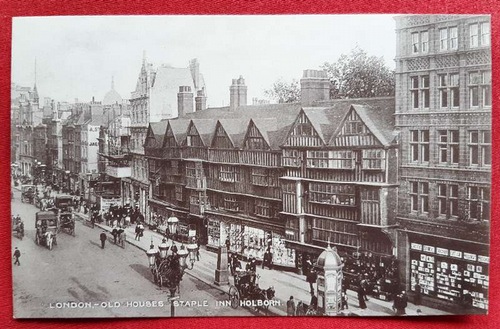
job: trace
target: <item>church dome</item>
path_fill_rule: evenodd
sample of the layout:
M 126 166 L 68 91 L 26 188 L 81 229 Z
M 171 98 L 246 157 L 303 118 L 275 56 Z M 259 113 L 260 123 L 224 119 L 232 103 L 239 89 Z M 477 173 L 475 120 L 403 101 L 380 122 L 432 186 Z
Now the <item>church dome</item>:
M 105 96 L 104 97 L 102 104 L 105 105 L 111 105 L 116 103 L 121 104 L 123 101 L 122 97 L 115 91 L 114 86 L 114 79 L 112 79 L 112 81 L 111 90 L 107 92 Z
M 343 266 L 343 265 L 342 261 L 335 248 L 333 249 L 328 245 L 327 249 L 324 250 L 320 255 L 317 260 L 317 266 L 324 268 L 337 268 Z

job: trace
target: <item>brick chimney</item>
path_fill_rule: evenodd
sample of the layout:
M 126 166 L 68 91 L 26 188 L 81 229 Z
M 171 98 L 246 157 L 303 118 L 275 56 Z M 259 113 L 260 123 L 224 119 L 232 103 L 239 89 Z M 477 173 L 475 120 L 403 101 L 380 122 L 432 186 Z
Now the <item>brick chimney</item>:
M 206 102 L 207 98 L 205 94 L 204 88 L 201 88 L 203 89 L 197 91 L 197 95 L 195 98 L 195 111 L 201 111 L 206 109 Z
M 192 113 L 194 109 L 193 106 L 193 93 L 190 86 L 179 86 L 179 91 L 177 95 L 178 99 L 178 117 L 182 117 L 186 114 L 188 113 Z
M 312 105 L 316 101 L 329 100 L 330 90 L 330 82 L 328 77 L 326 71 L 320 70 L 314 70 L 310 69 L 308 70 L 304 70 L 302 79 L 300 80 L 301 88 L 301 101 L 302 105 Z
M 245 105 L 247 105 L 247 86 L 245 85 L 245 81 L 241 75 L 238 79 L 234 79 L 232 80 L 232 84 L 230 87 L 230 110 L 234 110 L 240 106 Z

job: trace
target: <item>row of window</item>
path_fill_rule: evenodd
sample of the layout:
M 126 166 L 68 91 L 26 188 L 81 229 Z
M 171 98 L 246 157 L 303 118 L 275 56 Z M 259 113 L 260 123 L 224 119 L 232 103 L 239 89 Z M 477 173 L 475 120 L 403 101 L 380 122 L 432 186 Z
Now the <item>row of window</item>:
M 468 164 L 471 166 L 478 166 L 482 167 L 491 165 L 491 131 L 487 130 L 469 130 L 467 133 Z M 436 146 L 437 162 L 441 164 L 452 164 L 459 165 L 460 158 L 459 130 L 438 130 L 435 137 L 434 142 Z M 428 163 L 430 160 L 430 153 L 431 143 L 429 130 L 410 130 L 409 151 L 410 161 L 414 163 Z
M 229 195 L 217 195 L 212 198 L 211 204 L 214 208 L 218 209 L 222 209 L 234 212 L 239 212 L 248 213 L 252 215 L 268 218 L 277 218 L 279 215 L 279 209 L 276 205 L 266 200 L 258 199 L 250 199 L 244 201 L 235 196 Z
M 306 151 L 306 164 L 307 168 L 318 168 L 341 169 L 354 169 L 356 164 L 356 159 L 361 157 L 362 169 L 372 169 L 381 170 L 385 169 L 385 165 L 386 151 L 379 149 L 368 149 L 358 152 L 348 150 L 342 151 L 335 151 L 331 150 L 327 151 Z M 302 153 L 296 150 L 285 149 L 283 152 L 283 166 L 300 166 L 303 162 L 302 157 Z
M 355 186 L 330 184 L 314 183 L 309 184 L 309 201 L 314 202 L 330 204 L 354 206 L 356 204 L 355 191 Z
M 488 46 L 490 45 L 490 22 L 473 23 L 469 25 L 469 47 L 474 48 Z M 459 31 L 457 26 L 439 28 L 439 39 L 438 50 L 441 51 L 457 50 L 459 43 Z M 429 31 L 420 31 L 411 33 L 411 50 L 412 54 L 424 54 L 429 52 L 430 48 Z
M 469 73 L 468 80 L 468 90 L 469 106 L 473 108 L 484 107 L 491 107 L 492 103 L 491 88 L 491 71 L 477 71 Z M 439 93 L 439 102 L 438 106 L 441 108 L 459 108 L 460 104 L 460 81 L 458 72 L 448 74 L 438 74 L 438 84 L 437 89 Z M 423 75 L 421 76 L 414 76 L 410 77 L 410 101 L 412 109 L 426 109 L 430 108 L 430 80 L 429 75 Z
M 465 198 L 460 198 L 465 201 L 465 205 L 466 209 L 463 213 L 463 220 L 482 221 L 488 221 L 490 217 L 490 191 L 489 187 L 467 186 Z M 438 217 L 449 219 L 458 219 L 460 215 L 459 208 L 459 189 L 458 184 L 436 183 L 437 202 L 437 213 Z M 410 208 L 411 212 L 425 215 L 429 214 L 431 207 L 429 200 L 429 182 L 409 181 Z

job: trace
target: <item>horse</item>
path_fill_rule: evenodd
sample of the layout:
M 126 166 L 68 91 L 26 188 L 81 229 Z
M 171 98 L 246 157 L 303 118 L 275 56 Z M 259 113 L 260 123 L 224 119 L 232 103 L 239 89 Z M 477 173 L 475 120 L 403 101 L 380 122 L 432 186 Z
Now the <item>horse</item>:
M 44 233 L 45 243 L 49 250 L 52 250 L 54 242 L 55 235 L 52 231 L 48 231 Z

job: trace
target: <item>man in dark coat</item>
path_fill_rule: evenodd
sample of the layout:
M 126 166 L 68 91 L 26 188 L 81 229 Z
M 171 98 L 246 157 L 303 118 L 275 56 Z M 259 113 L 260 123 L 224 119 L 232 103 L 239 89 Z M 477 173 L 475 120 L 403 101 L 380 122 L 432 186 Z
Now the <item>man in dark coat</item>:
M 295 304 L 293 297 L 294 296 L 290 296 L 289 300 L 287 302 L 287 316 L 294 316 L 296 311 Z
M 106 235 L 105 231 L 102 231 L 100 235 L 101 247 L 103 249 L 104 249 L 106 240 L 107 239 L 107 235 Z
M 307 273 L 306 281 L 309 283 L 310 287 L 310 293 L 313 294 L 314 294 L 314 288 L 313 284 L 316 283 L 317 277 L 317 275 L 314 269 L 315 268 L 311 268 L 308 274 Z
M 21 254 L 18 248 L 16 246 L 15 248 L 15 252 L 14 250 L 13 258 L 15 258 L 14 266 L 15 265 L 21 266 L 20 265 L 19 259 L 21 256 Z
M 421 303 L 421 286 L 418 280 L 417 280 L 414 289 L 415 287 L 415 291 L 414 304 L 416 305 L 420 305 Z
M 364 296 L 364 290 L 360 285 L 357 290 L 357 295 L 359 304 L 359 308 L 364 309 L 366 309 L 367 308 Z

